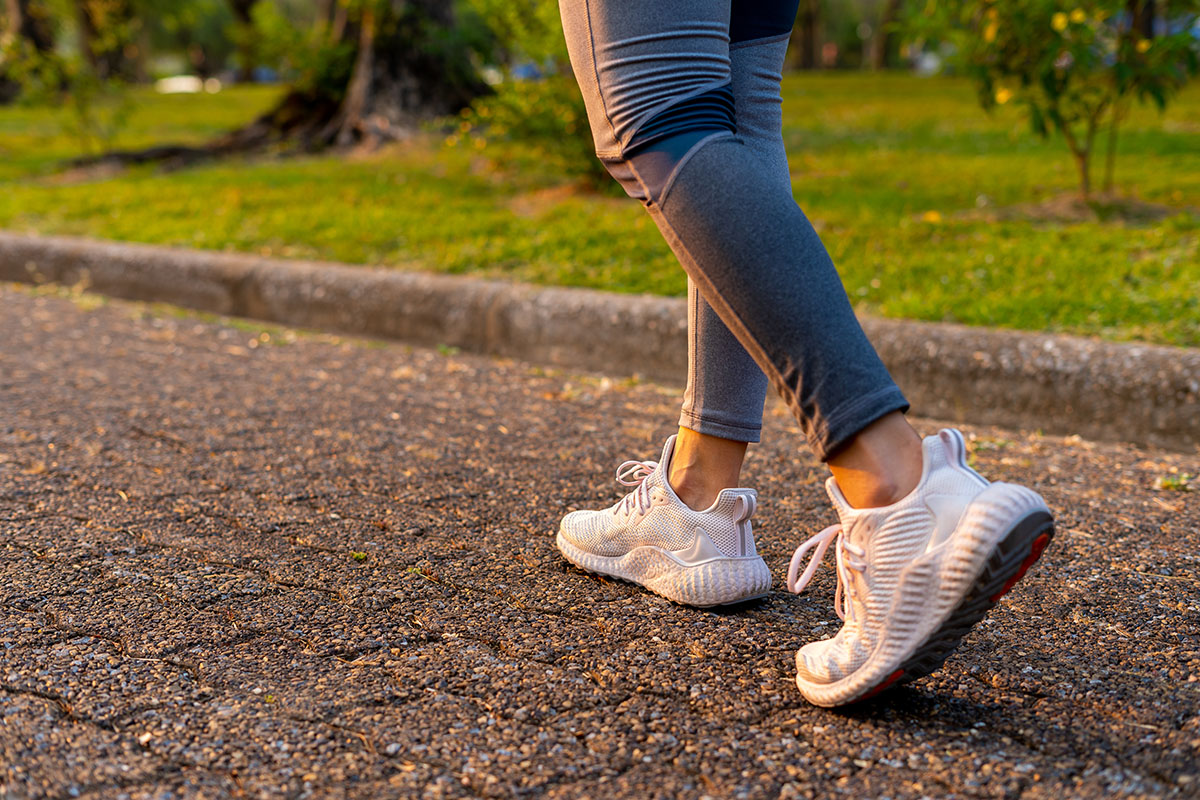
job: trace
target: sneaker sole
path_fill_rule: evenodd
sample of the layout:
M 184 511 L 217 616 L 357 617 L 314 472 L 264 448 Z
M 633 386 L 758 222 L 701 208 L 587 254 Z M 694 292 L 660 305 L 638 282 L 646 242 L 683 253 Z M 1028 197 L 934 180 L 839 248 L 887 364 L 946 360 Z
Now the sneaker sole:
M 638 547 L 624 555 L 616 557 L 599 556 L 580 549 L 565 538 L 560 530 L 556 542 L 559 550 L 568 561 L 582 569 L 635 583 L 679 604 L 701 608 L 731 605 L 765 597 L 769 592 L 772 580 L 770 572 L 762 557 L 717 559 L 694 565 L 684 565 L 663 549 L 651 546 Z
M 861 702 L 877 697 L 888 689 L 908 683 L 936 671 L 956 649 L 964 637 L 1026 573 L 1039 558 L 1054 536 L 1053 518 L 1037 495 L 1020 487 L 1006 487 L 1018 491 L 1024 499 L 1035 498 L 1040 508 L 1027 509 L 1006 531 L 992 548 L 965 594 L 945 619 L 902 660 L 900 666 L 875 683 L 845 699 L 833 699 L 820 689 L 829 687 L 814 685 L 808 691 L 798 675 L 797 681 L 803 693 L 816 704 L 829 707 Z M 817 700 L 809 696 L 814 688 Z

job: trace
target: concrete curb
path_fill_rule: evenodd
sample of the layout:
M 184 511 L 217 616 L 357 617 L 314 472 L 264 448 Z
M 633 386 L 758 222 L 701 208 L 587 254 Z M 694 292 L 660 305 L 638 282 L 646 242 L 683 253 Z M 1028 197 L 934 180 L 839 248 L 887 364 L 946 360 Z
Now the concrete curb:
M 164 302 L 202 311 L 351 334 L 398 339 L 422 345 L 448 345 L 555 366 L 680 382 L 686 365 L 686 308 L 683 299 L 624 295 L 576 289 L 545 288 L 455 276 L 442 276 L 326 263 L 284 261 L 250 256 L 57 237 L 33 237 L 0 232 L 0 280 L 33 283 L 85 284 L 92 291 L 133 300 Z M 1200 351 L 931 323 L 864 318 L 863 326 L 918 413 L 937 418 L 1006 426 L 1189 451 L 1200 448 Z

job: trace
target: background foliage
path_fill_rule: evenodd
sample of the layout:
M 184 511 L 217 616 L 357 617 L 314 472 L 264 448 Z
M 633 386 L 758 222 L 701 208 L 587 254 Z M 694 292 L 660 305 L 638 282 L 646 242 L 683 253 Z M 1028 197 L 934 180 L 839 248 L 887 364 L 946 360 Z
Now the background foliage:
M 0 105 L 6 79 L 20 75 L 24 99 L 0 109 L 0 225 L 13 230 L 71 234 L 498 276 L 519 280 L 643 292 L 682 293 L 684 276 L 647 216 L 625 197 L 595 159 L 581 99 L 572 81 L 553 0 L 459 0 L 457 24 L 419 44 L 464 53 L 456 63 L 487 76 L 495 93 L 377 152 L 342 149 L 315 156 L 279 158 L 303 148 L 267 148 L 178 171 L 153 166 L 83 168 L 71 162 L 83 150 L 198 144 L 263 118 L 305 89 L 292 111 L 303 114 L 315 98 L 337 96 L 360 60 L 357 40 L 334 32 L 361 26 L 367 12 L 401 0 L 256 0 L 243 19 L 245 0 L 102 0 L 117 25 L 83 49 L 75 3 L 101 0 L 18 0 L 44 12 L 53 47 L 37 47 L 0 29 Z M 788 75 L 783 86 L 785 129 L 795 196 L 820 230 L 859 309 L 883 315 L 1077 332 L 1200 346 L 1200 93 L 1182 82 L 1195 71 L 1194 4 L 1157 0 L 1153 36 L 1129 21 L 1142 0 L 1090 0 L 1058 9 L 1044 0 L 813 0 L 803 0 L 793 53 L 830 69 Z M 1122 197 L 1064 202 L 1079 179 L 1057 138 L 1067 132 L 1086 142 L 1089 118 L 1107 143 L 1119 142 L 1122 160 L 1110 164 Z M 161 95 L 142 84 L 181 71 L 223 79 L 220 94 Z M 958 77 L 928 77 L 840 68 L 871 64 L 945 66 Z M 246 74 L 260 79 L 278 75 L 289 85 L 229 85 Z
M 486 20 L 494 36 L 492 80 L 496 94 L 482 98 L 462 114 L 458 130 L 450 139 L 481 149 L 489 145 L 505 150 L 507 159 L 520 163 L 538 160 L 594 189 L 611 193 L 615 191 L 612 179 L 594 155 L 594 149 L 583 100 L 571 73 L 557 5 L 553 0 L 468 0 L 468 8 L 481 19 Z
M 1055 0 L 930 0 L 916 7 L 910 21 L 913 33 L 951 41 L 957 52 L 956 62 L 973 80 L 985 110 L 1011 102 L 1024 108 L 1033 131 L 1044 138 L 1052 132 L 1062 135 L 1076 161 L 1082 197 L 1088 198 L 1091 190 L 1091 164 L 1099 131 L 1109 128 L 1109 166 L 1104 187 L 1111 192 L 1117 128 L 1128 113 L 1130 103 L 1152 101 L 1161 111 L 1200 67 L 1200 0 L 1081 0 L 1065 5 Z M 1139 30 L 1138 19 L 1148 16 L 1158 21 L 1160 30 Z

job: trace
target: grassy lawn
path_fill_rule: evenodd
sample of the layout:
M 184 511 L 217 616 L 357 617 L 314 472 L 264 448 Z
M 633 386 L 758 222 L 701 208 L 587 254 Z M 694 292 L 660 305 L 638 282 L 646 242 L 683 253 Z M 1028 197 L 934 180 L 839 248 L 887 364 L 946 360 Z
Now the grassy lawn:
M 1137 111 L 1121 135 L 1117 185 L 1146 204 L 1146 218 L 1102 222 L 1058 214 L 1062 196 L 1075 188 L 1074 168 L 1062 143 L 1041 143 L 1029 135 L 1013 108 L 990 118 L 977 108 L 970 85 L 958 80 L 848 74 L 791 75 L 784 87 L 787 139 L 797 200 L 819 228 L 859 309 L 880 315 L 1061 331 L 1200 346 L 1200 86 L 1191 89 L 1163 116 L 1148 110 Z M 510 148 L 486 150 L 445 146 L 432 134 L 368 156 L 238 160 L 173 172 L 142 168 L 102 177 L 57 169 L 62 160 L 77 154 L 77 146 L 46 109 L 0 109 L 0 226 L 11 230 L 79 235 L 506 277 L 526 281 L 673 294 L 683 293 L 684 277 L 650 221 L 634 200 L 583 193 Z M 275 98 L 275 89 L 239 88 L 213 96 L 143 96 L 117 147 L 203 139 L 252 117 Z

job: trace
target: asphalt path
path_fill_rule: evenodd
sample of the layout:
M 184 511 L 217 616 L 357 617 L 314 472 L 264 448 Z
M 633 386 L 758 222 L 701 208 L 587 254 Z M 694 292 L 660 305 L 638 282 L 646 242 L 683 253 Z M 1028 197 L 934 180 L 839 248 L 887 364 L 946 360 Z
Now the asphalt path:
M 1200 472 L 1200 454 L 1171 454 L 1026 432 L 969 428 L 974 464 L 992 478 L 1023 482 L 1043 493 L 1058 517 L 1058 535 L 1042 559 L 937 673 L 850 711 L 807 706 L 793 684 L 795 649 L 835 631 L 834 572 L 827 564 L 804 596 L 788 595 L 781 583 L 791 549 L 835 519 L 822 488 L 824 474 L 779 404 L 770 404 L 764 443 L 752 448 L 745 479 L 761 494 L 755 533 L 777 583 L 767 600 L 720 613 L 681 608 L 631 585 L 587 575 L 565 563 L 553 546 L 557 520 L 570 509 L 614 502 L 621 494 L 611 475 L 622 460 L 655 458 L 676 417 L 678 389 L 540 369 L 526 364 L 233 322 L 70 292 L 0 286 L 0 798 L 435 797 L 667 798 L 1200 796 L 1200 492 L 1169 489 Z M 937 421 L 917 419 L 921 432 L 936 431 Z

